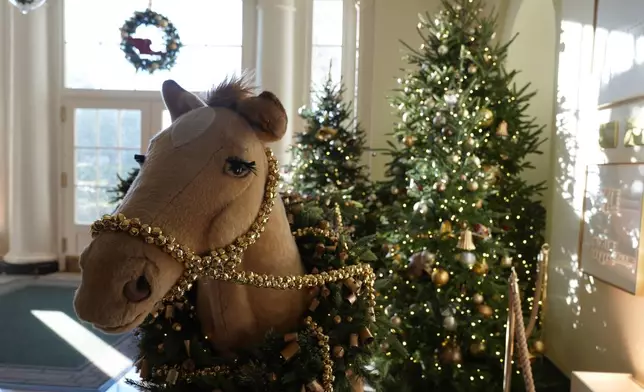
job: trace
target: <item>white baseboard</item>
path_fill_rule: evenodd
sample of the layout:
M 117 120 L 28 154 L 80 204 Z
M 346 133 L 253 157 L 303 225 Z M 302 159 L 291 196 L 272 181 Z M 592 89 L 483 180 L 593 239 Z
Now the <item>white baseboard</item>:
M 571 380 L 571 392 L 644 392 L 644 389 L 634 381 L 631 374 L 623 373 L 611 373 L 589 372 L 573 372 Z

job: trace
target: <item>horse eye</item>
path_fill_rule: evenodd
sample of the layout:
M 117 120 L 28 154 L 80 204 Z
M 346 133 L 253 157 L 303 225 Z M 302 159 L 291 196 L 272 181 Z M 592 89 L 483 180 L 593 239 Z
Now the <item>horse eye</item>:
M 231 157 L 226 160 L 224 171 L 228 174 L 234 177 L 241 178 L 246 177 L 248 174 L 256 172 L 256 166 L 255 162 L 246 161 L 236 157 Z
M 137 154 L 134 155 L 134 160 L 142 166 L 145 161 L 145 155 Z

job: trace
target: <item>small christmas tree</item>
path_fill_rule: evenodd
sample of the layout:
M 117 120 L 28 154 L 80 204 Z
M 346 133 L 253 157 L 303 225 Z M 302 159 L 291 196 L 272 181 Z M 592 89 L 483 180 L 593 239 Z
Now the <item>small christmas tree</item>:
M 109 191 L 113 195 L 110 200 L 113 203 L 117 204 L 121 202 L 124 198 L 127 192 L 131 186 L 133 182 L 138 175 L 140 168 L 132 168 L 128 173 L 126 177 L 124 178 L 117 174 L 118 184 L 114 188 Z
M 313 107 L 300 109 L 300 116 L 306 121 L 307 127 L 305 131 L 296 135 L 294 144 L 291 150 L 292 162 L 287 169 L 290 180 L 290 190 L 308 197 L 323 197 L 335 202 L 340 201 L 348 221 L 356 229 L 356 236 L 360 237 L 376 232 L 372 204 L 374 200 L 373 189 L 366 166 L 360 162 L 365 150 L 366 134 L 352 115 L 351 104 L 343 101 L 345 86 L 341 83 L 334 83 L 330 75 L 315 96 Z
M 394 177 L 384 183 L 378 195 L 390 206 L 386 210 L 387 230 L 382 233 L 392 245 L 387 247 L 389 264 L 381 273 L 380 300 L 399 338 L 384 346 L 378 366 L 385 379 L 386 390 L 460 392 L 494 391 L 502 389 L 510 267 L 515 267 L 521 280 L 521 296 L 525 303 L 534 290 L 538 255 L 543 239 L 545 211 L 537 199 L 544 188 L 543 184 L 529 185 L 521 179 L 522 171 L 532 167 L 525 158 L 539 151 L 541 129 L 525 114 L 531 94 L 524 88 L 517 90 L 512 81 L 517 72 L 507 72 L 503 66 L 509 45 L 492 45 L 496 20 L 482 15 L 482 0 L 441 0 L 444 8 L 439 14 L 420 19 L 419 30 L 423 43 L 419 50 L 411 49 L 407 59 L 411 69 L 399 82 L 402 90 L 392 102 L 402 117 L 393 135 L 398 144 L 392 144 L 388 173 Z M 538 331 L 530 337 L 532 352 L 538 356 L 543 350 Z M 523 308 L 526 316 L 533 304 L 527 303 Z
M 132 168 L 128 173 L 126 177 L 124 178 L 117 174 L 118 184 L 113 188 L 108 191 L 113 195 L 110 201 L 115 204 L 120 203 L 124 198 L 131 186 L 134 181 L 139 174 L 140 168 Z M 134 158 L 136 162 L 140 165 L 144 164 L 145 159 L 145 155 L 135 154 Z

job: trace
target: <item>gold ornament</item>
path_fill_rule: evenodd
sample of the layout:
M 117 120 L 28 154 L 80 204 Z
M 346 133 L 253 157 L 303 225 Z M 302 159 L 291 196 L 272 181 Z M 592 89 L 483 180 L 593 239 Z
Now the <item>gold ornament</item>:
M 442 363 L 448 364 L 453 363 L 457 364 L 462 362 L 462 354 L 459 346 L 453 345 L 447 345 L 441 350 L 440 357 Z
M 299 345 L 296 341 L 291 341 L 280 353 L 281 357 L 284 361 L 288 361 L 294 357 L 300 350 L 300 346 Z
M 317 131 L 316 135 L 316 139 L 320 141 L 328 141 L 334 137 L 335 137 L 338 132 L 338 130 L 334 128 L 328 127 L 322 127 Z
M 470 64 L 468 68 L 468 72 L 471 74 L 473 74 L 477 72 L 477 66 L 474 64 Z
M 539 354 L 543 354 L 545 350 L 545 345 L 543 341 L 539 340 L 538 340 L 533 343 L 533 347 L 534 351 L 535 352 Z
M 414 144 L 416 140 L 416 138 L 415 137 L 411 135 L 406 135 L 403 140 L 404 144 L 408 147 L 412 147 Z
M 457 248 L 462 250 L 471 251 L 476 249 L 472 237 L 472 233 L 469 229 L 465 229 L 465 230 L 461 232 L 459 240 L 457 244 Z
M 351 347 L 355 347 L 354 348 L 359 346 L 359 335 L 354 333 L 350 335 L 349 339 L 349 343 Z
M 484 298 L 482 294 L 478 293 L 477 293 L 472 296 L 472 298 L 473 302 L 478 305 L 482 304 L 484 302 Z
M 333 349 L 333 353 L 336 358 L 342 358 L 344 355 L 344 348 L 341 346 L 335 346 Z
M 475 207 L 479 209 L 483 207 L 483 200 L 480 199 L 476 202 Z
M 482 120 L 481 119 L 481 124 L 483 127 L 487 127 L 491 125 L 494 121 L 494 116 L 493 112 L 489 109 L 486 108 L 481 110 Z
M 487 318 L 488 318 L 492 317 L 493 313 L 494 313 L 492 308 L 488 305 L 484 304 L 478 306 L 478 310 L 480 314 Z
M 508 267 L 512 266 L 513 262 L 513 258 L 509 256 L 506 255 L 501 258 L 501 265 L 504 267 Z
M 440 234 L 442 235 L 446 235 L 450 237 L 452 237 L 453 236 L 452 227 L 451 221 L 447 220 L 446 220 L 442 222 L 440 228 Z
M 179 374 L 178 370 L 174 369 L 170 369 L 167 373 L 166 378 L 166 382 L 172 385 L 173 385 L 177 382 L 179 375 Z
M 449 273 L 445 270 L 441 268 L 438 268 L 433 271 L 432 276 L 432 280 L 435 285 L 439 287 L 443 286 L 448 283 L 449 279 Z
M 469 190 L 473 192 L 478 190 L 479 189 L 479 185 L 478 182 L 471 180 L 473 181 L 468 182 L 468 186 L 467 184 L 468 190 Z
M 486 261 L 482 260 L 481 262 L 475 264 L 473 268 L 471 269 L 478 275 L 484 275 L 489 271 L 489 267 Z
M 474 355 L 478 355 L 484 353 L 486 349 L 486 346 L 484 342 L 475 342 L 477 343 L 472 343 L 470 346 L 470 352 Z
M 508 136 L 508 125 L 506 121 L 501 121 L 498 126 L 496 132 L 496 136 L 498 136 L 504 138 Z
M 399 316 L 395 315 L 390 319 L 391 323 L 395 326 L 400 326 L 402 322 L 401 318 Z
M 374 340 L 374 338 L 369 329 L 365 327 L 364 327 L 360 329 L 359 333 L 360 341 L 361 341 L 363 345 L 367 345 L 371 344 Z
M 486 165 L 482 168 L 485 174 L 485 178 L 486 182 L 493 185 L 493 184 L 498 183 L 497 182 L 500 177 L 500 171 L 498 167 L 499 166 Z

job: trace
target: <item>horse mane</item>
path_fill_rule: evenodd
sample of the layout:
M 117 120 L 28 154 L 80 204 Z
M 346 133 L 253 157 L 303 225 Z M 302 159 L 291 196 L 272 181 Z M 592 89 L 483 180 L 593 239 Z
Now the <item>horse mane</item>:
M 223 80 L 219 85 L 215 86 L 205 94 L 205 102 L 207 106 L 215 108 L 220 107 L 231 109 L 235 109 L 239 101 L 246 99 L 255 95 L 256 87 L 252 85 L 250 81 L 252 74 L 246 72 L 238 76 L 233 75 Z

